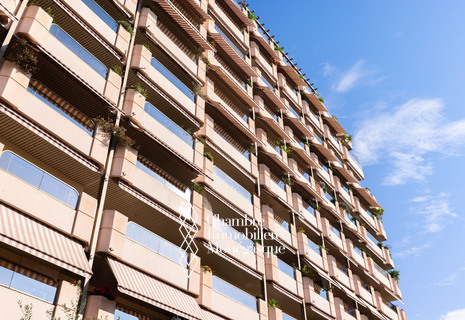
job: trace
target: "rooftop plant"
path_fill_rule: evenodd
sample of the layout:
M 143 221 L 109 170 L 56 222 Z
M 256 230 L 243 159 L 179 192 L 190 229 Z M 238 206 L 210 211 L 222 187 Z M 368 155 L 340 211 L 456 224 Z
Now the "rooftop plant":
M 257 20 L 257 19 L 254 14 L 253 12 L 248 12 L 248 18 L 256 22 Z
M 393 279 L 395 279 L 398 283 L 399 281 L 399 279 L 400 271 L 393 269 L 386 272 L 389 273 Z

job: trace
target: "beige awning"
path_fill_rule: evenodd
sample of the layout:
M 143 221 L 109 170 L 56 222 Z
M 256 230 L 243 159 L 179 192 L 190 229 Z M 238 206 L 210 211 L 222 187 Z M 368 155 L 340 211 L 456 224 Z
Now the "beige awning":
M 204 319 L 202 310 L 197 303 L 194 297 L 145 273 L 116 260 L 112 257 L 108 257 L 107 260 L 113 273 L 116 278 L 118 285 L 118 290 L 123 293 L 167 311 L 175 314 L 187 319 L 194 320 L 200 320 Z
M 81 244 L 75 240 L 32 218 L 11 208 L 4 204 L 0 203 L 0 241 L 27 253 L 84 277 L 92 273 L 91 269 Z

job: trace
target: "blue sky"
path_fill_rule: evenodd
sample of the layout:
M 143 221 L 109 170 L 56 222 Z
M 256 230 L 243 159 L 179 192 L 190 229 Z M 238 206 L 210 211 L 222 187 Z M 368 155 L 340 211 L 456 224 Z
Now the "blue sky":
M 337 116 L 346 130 L 354 135 L 354 144 L 367 179 L 362 183 L 371 189 L 385 209 L 384 224 L 397 268 L 401 271 L 400 285 L 404 295 L 405 310 L 409 319 L 432 320 L 465 320 L 465 218 L 463 213 L 465 184 L 465 43 L 463 34 L 465 27 L 465 0 L 436 1 L 420 0 L 387 1 L 359 0 L 355 1 L 277 0 L 249 0 L 250 7 L 275 37 L 317 88 L 330 112 Z

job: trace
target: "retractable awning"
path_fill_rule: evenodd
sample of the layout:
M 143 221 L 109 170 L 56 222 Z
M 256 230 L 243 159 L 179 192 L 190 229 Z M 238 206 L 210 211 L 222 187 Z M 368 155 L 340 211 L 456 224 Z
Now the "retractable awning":
M 8 245 L 30 254 L 36 257 L 56 265 L 62 268 L 84 277 L 92 273 L 91 269 L 81 244 L 75 240 L 32 218 L 4 204 L 0 203 L 0 241 Z
M 187 319 L 194 320 L 200 320 L 204 319 L 202 310 L 195 300 L 195 298 L 184 292 L 126 264 L 116 260 L 112 257 L 107 257 L 107 260 L 113 273 L 116 278 L 118 285 L 118 290 L 123 293 L 167 311 L 175 314 Z

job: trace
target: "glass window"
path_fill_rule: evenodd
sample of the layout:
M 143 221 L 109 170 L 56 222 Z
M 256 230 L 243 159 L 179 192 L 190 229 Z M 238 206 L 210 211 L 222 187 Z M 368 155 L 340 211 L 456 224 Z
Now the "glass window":
M 153 118 L 156 120 L 182 140 L 191 147 L 193 147 L 193 140 L 192 136 L 165 115 L 150 103 L 146 102 L 144 108 L 145 112 L 149 114 Z
M 52 176 L 30 163 L 16 155 L 10 152 L 4 152 L 0 158 L 0 167 L 26 182 L 30 183 L 32 185 L 71 207 L 76 208 L 78 200 L 78 194 L 76 190 Z
M 213 173 L 231 188 L 239 194 L 249 201 L 251 201 L 252 200 L 251 193 L 249 192 L 243 187 L 228 175 L 221 170 L 216 166 L 214 166 L 213 169 Z
M 97 16 L 115 32 L 117 32 L 118 27 L 116 22 L 112 19 L 110 15 L 106 12 L 96 3 L 92 0 L 81 0 L 84 4 L 90 8 Z
M 34 279 L 9 269 L 0 266 L 0 283 L 4 285 L 17 290 L 47 301 L 52 303 L 54 300 L 56 291 L 56 287 Z
M 285 274 L 294 279 L 295 279 L 295 276 L 294 269 L 289 265 L 280 259 L 278 259 L 278 269 L 285 273 Z
M 158 71 L 174 85 L 185 95 L 191 100 L 195 102 L 195 96 L 193 92 L 169 70 L 162 64 L 156 59 L 153 56 L 151 60 L 151 65 Z
M 28 87 L 27 90 L 29 92 L 48 106 L 50 107 L 63 116 L 77 126 L 86 132 L 91 135 L 93 134 L 93 130 L 90 130 L 72 117 L 57 106 L 48 100 L 36 91 L 30 87 Z M 75 112 L 81 113 L 76 109 L 72 111 Z M 83 116 L 82 112 L 80 115 Z
M 133 222 L 129 222 L 127 225 L 126 237 L 138 243 L 178 264 L 182 265 L 183 267 L 187 267 L 187 263 L 188 259 L 187 253 L 179 247 L 148 230 Z
M 255 311 L 257 311 L 256 298 L 242 290 L 223 280 L 213 275 L 212 280 L 212 289 L 217 292 L 226 296 L 233 300 L 234 300 Z
M 9 286 L 11 282 L 12 277 L 14 272 L 12 270 L 2 267 L 0 267 L 0 284 L 2 284 L 6 286 Z
M 71 51 L 79 57 L 83 61 L 96 71 L 100 75 L 105 78 L 107 77 L 107 69 L 104 64 L 103 64 L 96 58 L 92 55 L 85 49 L 75 40 L 59 27 L 55 24 L 52 24 L 51 29 L 50 27 L 49 33 L 51 34 Z
M 139 318 L 135 316 L 125 313 L 124 312 L 119 310 L 115 310 L 114 319 L 123 320 L 139 320 Z

